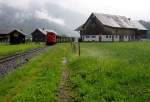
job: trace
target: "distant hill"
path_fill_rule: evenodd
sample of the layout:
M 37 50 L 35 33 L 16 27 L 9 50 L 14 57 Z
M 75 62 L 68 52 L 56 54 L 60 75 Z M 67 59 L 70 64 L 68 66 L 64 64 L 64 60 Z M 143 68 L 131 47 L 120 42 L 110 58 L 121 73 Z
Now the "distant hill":
M 71 11 L 62 7 L 52 4 L 47 4 L 45 7 L 46 11 L 48 15 L 44 14 L 41 14 L 42 17 L 38 17 L 37 12 L 43 12 L 42 9 L 35 6 L 34 8 L 34 6 L 27 10 L 23 10 L 15 8 L 5 5 L 0 5 L 0 28 L 17 28 L 22 30 L 28 33 L 29 34 L 36 28 L 41 28 L 52 29 L 59 33 L 65 34 L 63 33 L 69 33 L 75 29 L 78 26 L 85 20 L 85 17 L 82 15 L 76 12 Z M 64 24 L 64 25 L 59 24 L 60 20 L 63 20 Z M 48 18 L 47 16 L 49 15 L 53 17 L 53 18 Z M 50 20 L 52 19 L 52 21 Z
M 150 22 L 147 22 L 143 20 L 138 21 L 146 27 L 146 28 L 150 30 Z
M 150 30 L 150 22 L 147 22 L 143 20 L 138 21 L 146 27 L 146 28 Z M 147 38 L 150 38 L 150 31 L 148 31 L 147 34 Z

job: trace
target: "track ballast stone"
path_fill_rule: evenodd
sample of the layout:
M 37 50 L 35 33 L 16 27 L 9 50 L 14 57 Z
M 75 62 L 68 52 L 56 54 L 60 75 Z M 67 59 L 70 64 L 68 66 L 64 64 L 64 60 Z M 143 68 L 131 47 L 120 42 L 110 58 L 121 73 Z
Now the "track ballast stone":
M 46 50 L 46 48 L 39 48 L 37 49 L 33 49 L 33 50 L 18 54 L 8 57 L 0 59 L 0 78 L 8 73 L 13 70 L 26 63 L 34 56 Z

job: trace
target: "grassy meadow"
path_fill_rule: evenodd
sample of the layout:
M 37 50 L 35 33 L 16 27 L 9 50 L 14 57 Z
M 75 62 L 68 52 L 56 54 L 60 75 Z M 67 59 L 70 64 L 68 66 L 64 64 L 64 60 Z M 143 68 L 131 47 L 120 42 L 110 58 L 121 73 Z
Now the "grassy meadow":
M 23 52 L 27 51 L 34 48 L 42 47 L 44 45 L 36 44 L 21 44 L 17 45 L 0 45 L 0 58 L 5 57 L 11 55 L 12 55 Z
M 15 71 L 9 73 L 7 76 L 0 80 L 0 102 L 56 102 L 57 100 L 58 88 L 60 79 L 61 71 L 62 70 L 61 67 L 63 58 L 67 55 L 67 46 L 65 45 L 56 45 L 55 47 L 51 47 L 44 53 L 34 58 L 27 64 L 20 68 L 15 70 Z
M 66 67 L 69 72 L 69 80 L 66 82 L 69 89 L 70 102 L 149 102 L 150 98 L 150 62 L 149 64 L 150 58 L 150 42 L 121 42 L 119 43 L 81 43 L 81 55 L 80 57 L 71 50 L 71 44 L 56 44 L 55 46 L 49 47 L 47 51 L 39 56 L 35 57 L 27 64 L 22 67 L 11 72 L 6 76 L 0 80 L 0 102 L 58 102 L 58 94 L 61 76 L 62 70 L 62 61 L 65 56 L 68 61 Z
M 79 57 L 72 56 L 72 57 L 69 62 L 68 67 L 70 70 L 70 79 L 69 83 L 71 88 L 70 95 L 72 99 L 71 101 L 74 102 L 149 102 L 150 100 L 150 42 L 124 42 L 120 43 L 82 43 L 81 46 L 81 56 Z

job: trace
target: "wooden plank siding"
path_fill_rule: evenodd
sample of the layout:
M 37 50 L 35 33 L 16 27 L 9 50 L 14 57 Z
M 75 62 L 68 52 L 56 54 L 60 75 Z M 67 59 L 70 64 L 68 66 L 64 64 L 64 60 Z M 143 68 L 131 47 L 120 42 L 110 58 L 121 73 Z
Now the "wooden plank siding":
M 46 40 L 46 34 L 44 34 L 37 29 L 38 30 L 35 30 L 32 34 L 32 42 L 45 42 Z

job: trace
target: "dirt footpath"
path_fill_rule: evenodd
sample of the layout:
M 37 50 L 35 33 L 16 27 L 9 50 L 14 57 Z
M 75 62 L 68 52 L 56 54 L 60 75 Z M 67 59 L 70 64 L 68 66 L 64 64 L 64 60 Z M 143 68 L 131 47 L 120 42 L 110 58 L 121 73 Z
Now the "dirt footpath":
M 69 89 L 67 85 L 68 77 L 69 79 L 69 74 L 67 68 L 65 66 L 67 63 L 67 59 L 65 58 L 63 58 L 62 63 L 62 68 L 63 72 L 62 72 L 60 84 L 59 89 L 58 98 L 58 102 L 69 102 Z

